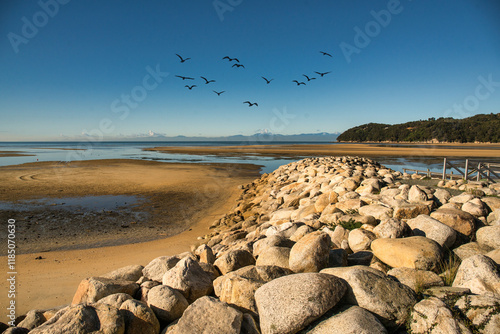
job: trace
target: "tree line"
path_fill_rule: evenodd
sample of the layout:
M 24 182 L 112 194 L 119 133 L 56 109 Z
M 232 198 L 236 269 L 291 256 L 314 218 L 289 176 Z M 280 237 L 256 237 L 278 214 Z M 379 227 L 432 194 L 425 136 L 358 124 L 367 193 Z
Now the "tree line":
M 399 124 L 389 125 L 391 124 L 369 123 L 351 128 L 342 133 L 336 140 L 340 142 L 456 142 L 460 143 L 479 142 L 487 142 L 496 143 L 500 142 L 500 113 L 496 114 L 481 114 L 462 119 L 455 119 L 450 117 L 415 121 Z

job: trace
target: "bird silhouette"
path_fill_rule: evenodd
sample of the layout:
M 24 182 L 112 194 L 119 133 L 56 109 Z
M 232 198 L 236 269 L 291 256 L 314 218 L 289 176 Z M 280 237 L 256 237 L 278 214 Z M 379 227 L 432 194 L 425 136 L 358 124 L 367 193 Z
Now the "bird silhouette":
M 206 84 L 208 84 L 212 82 L 215 82 L 215 80 L 209 80 L 202 76 L 200 77 L 206 81 Z
M 222 93 L 226 92 L 224 91 L 218 92 L 214 90 L 212 91 L 217 94 L 219 97 Z
M 228 59 L 229 62 L 234 61 L 238 62 L 239 64 L 239 60 L 236 58 L 231 58 L 228 56 L 226 56 L 221 59 Z
M 254 106 L 252 105 L 258 106 L 258 104 L 256 103 L 252 103 L 249 101 L 245 101 L 242 103 L 248 103 L 249 108 L 250 107 Z
M 195 85 L 189 86 L 187 85 L 184 87 L 186 87 L 190 90 L 193 90 L 191 89 L 198 86 Z
M 235 64 L 232 65 L 232 67 L 236 67 L 235 66 L 238 68 L 241 67 L 245 68 L 245 66 L 244 65 L 235 63 Z
M 296 80 L 294 80 L 292 81 L 297 83 L 297 86 L 303 85 L 307 85 L 303 82 L 300 82 Z
M 192 58 L 184 58 L 178 54 L 175 54 L 180 58 L 180 62 L 183 63 L 188 60 Z
M 307 78 L 308 82 L 309 81 L 316 79 L 317 78 L 309 78 L 307 75 L 303 74 L 303 76 Z
M 194 78 L 181 76 L 179 75 L 174 75 L 177 77 L 181 78 L 183 80 L 194 80 Z
M 332 56 L 332 55 L 326 52 L 320 51 L 320 53 L 321 53 L 325 56 L 333 57 Z
M 271 81 L 275 80 L 273 79 L 268 80 L 268 79 L 262 76 L 262 77 L 266 82 L 268 85 Z
M 327 74 L 332 72 L 330 71 L 328 72 L 323 72 L 325 73 L 318 72 L 314 72 L 316 73 L 322 77 Z

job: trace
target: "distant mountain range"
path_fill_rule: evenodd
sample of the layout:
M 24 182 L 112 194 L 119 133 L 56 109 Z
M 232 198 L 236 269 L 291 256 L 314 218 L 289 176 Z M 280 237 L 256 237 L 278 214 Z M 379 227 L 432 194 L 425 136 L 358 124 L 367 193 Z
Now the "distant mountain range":
M 337 137 L 338 142 L 417 142 L 440 143 L 454 143 L 485 142 L 496 143 L 500 142 L 500 113 L 496 114 L 481 114 L 462 119 L 444 118 L 422 120 L 392 125 L 388 124 L 370 123 L 354 127 L 347 130 Z
M 248 136 L 242 135 L 237 135 L 218 137 L 210 137 L 184 136 L 180 135 L 171 137 L 159 134 L 150 133 L 150 135 L 130 138 L 122 138 L 121 141 L 153 141 L 184 142 L 246 142 L 258 144 L 263 143 L 261 144 L 276 142 L 336 142 L 339 133 L 325 133 L 327 132 L 304 134 L 285 135 L 279 134 L 273 134 L 268 132 L 264 132 Z

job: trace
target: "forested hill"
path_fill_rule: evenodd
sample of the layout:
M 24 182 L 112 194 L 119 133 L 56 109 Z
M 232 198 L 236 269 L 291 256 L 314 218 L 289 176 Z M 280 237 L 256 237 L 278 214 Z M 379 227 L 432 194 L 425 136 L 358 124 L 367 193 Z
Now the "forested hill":
M 496 143 L 500 142 L 500 113 L 496 114 L 482 114 L 463 119 L 443 118 L 414 121 L 401 124 L 386 124 L 370 123 L 351 128 L 339 135 L 336 141 L 343 142 L 458 142 L 462 143 L 469 142 L 492 142 Z

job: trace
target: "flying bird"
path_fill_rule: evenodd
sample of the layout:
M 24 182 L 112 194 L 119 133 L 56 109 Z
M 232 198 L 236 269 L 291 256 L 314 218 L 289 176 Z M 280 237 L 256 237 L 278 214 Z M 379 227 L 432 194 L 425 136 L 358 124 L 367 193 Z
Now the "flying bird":
M 303 85 L 307 85 L 303 82 L 300 82 L 296 80 L 294 80 L 292 81 L 297 83 L 297 86 Z
M 217 94 L 219 97 L 222 93 L 226 92 L 224 91 L 218 92 L 214 90 L 212 91 Z
M 245 68 L 245 66 L 244 65 L 235 63 L 235 64 L 232 65 L 232 67 L 236 67 L 235 66 L 238 68 L 241 67 Z
M 325 73 L 318 72 L 314 72 L 316 73 L 322 77 L 327 74 L 332 72 L 330 71 L 328 72 L 323 72 Z
M 206 81 L 206 84 L 208 84 L 212 82 L 215 82 L 215 80 L 209 80 L 202 76 L 200 77 Z
M 186 87 L 190 90 L 193 90 L 191 89 L 198 86 L 195 85 L 189 86 L 187 85 L 184 87 Z
M 268 85 L 271 81 L 275 80 L 273 79 L 268 80 L 268 79 L 262 76 L 262 77 L 266 82 Z
M 320 53 L 321 53 L 325 56 L 333 57 L 332 56 L 332 55 L 326 52 L 320 51 Z
M 303 76 L 307 78 L 308 82 L 309 81 L 316 79 L 317 78 L 309 78 L 307 75 L 303 74 Z
M 192 58 L 184 58 L 178 54 L 175 54 L 180 58 L 180 62 L 183 63 L 188 60 Z
M 228 59 L 229 62 L 234 61 L 238 62 L 239 64 L 239 60 L 236 58 L 231 58 L 227 56 L 226 56 L 221 59 Z
M 194 78 L 181 76 L 179 75 L 174 75 L 177 77 L 181 78 L 183 80 L 194 80 Z
M 258 104 L 256 103 L 252 103 L 249 101 L 245 101 L 242 103 L 248 103 L 249 108 L 250 107 L 254 106 L 252 105 L 258 106 Z

